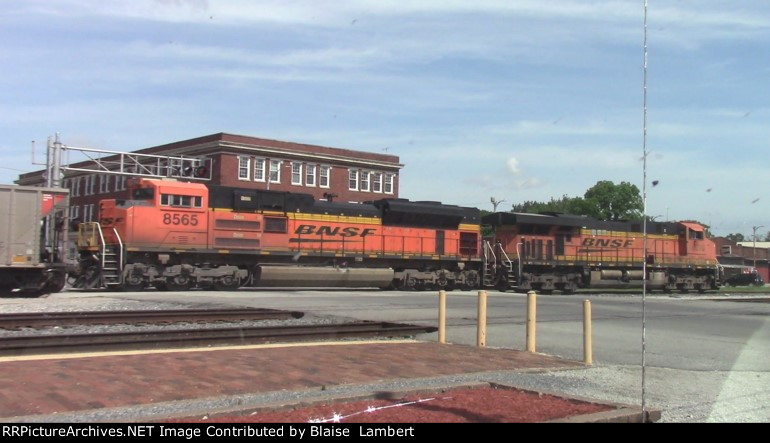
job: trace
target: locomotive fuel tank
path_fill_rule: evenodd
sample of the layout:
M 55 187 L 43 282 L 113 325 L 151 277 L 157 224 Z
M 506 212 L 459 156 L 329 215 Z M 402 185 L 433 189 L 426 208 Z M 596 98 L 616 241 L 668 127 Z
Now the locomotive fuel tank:
M 279 266 L 261 265 L 254 282 L 257 286 L 274 287 L 363 287 L 369 287 L 386 288 L 391 286 L 394 276 L 394 271 L 390 268 L 355 268 L 303 266 Z

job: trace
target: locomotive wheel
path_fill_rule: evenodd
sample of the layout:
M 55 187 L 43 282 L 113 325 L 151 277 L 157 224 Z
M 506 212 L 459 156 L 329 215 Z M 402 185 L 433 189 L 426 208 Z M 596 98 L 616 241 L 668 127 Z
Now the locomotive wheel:
M 232 291 L 237 290 L 240 286 L 240 282 L 236 277 L 229 276 L 219 278 L 215 281 L 214 286 L 215 290 L 220 291 Z
M 561 290 L 563 294 L 567 294 L 567 295 L 575 293 L 577 289 L 577 284 L 573 281 L 569 281 L 571 282 L 564 283 L 561 288 L 558 287 L 556 288 Z
M 478 273 L 474 271 L 469 271 L 465 276 L 465 281 L 460 286 L 460 290 L 467 291 L 472 290 L 479 287 L 480 282 Z
M 132 275 L 128 275 L 120 287 L 122 291 L 127 292 L 135 292 L 142 291 L 146 285 L 144 279 L 140 276 Z
M 41 295 L 52 293 L 57 293 L 64 289 L 66 284 L 67 280 L 66 274 L 62 272 L 54 272 L 47 282 L 44 287 L 41 291 Z
M 187 275 L 177 275 L 179 276 L 169 278 L 166 283 L 169 290 L 172 291 L 186 291 L 191 288 L 193 283 L 191 278 Z

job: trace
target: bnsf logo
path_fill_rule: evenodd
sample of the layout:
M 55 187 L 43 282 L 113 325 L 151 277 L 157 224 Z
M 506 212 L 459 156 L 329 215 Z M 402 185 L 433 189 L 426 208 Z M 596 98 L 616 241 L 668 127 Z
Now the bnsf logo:
M 355 227 L 348 227 L 344 228 L 336 227 L 307 225 L 303 224 L 298 226 L 295 230 L 294 233 L 298 235 L 309 235 L 330 236 L 353 237 L 357 236 L 364 237 L 371 234 L 374 234 L 377 230 L 368 228 L 362 229 Z
M 628 248 L 632 246 L 634 241 L 632 240 L 625 240 L 625 241 L 617 239 L 613 240 L 607 239 L 589 238 L 585 238 L 582 242 L 582 246 L 614 247 L 615 248 Z

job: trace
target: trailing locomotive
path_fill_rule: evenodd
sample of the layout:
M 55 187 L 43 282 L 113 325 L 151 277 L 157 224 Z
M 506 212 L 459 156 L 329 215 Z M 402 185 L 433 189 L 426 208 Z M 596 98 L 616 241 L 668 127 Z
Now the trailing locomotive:
M 512 289 L 523 291 L 534 290 L 547 293 L 555 290 L 570 293 L 579 288 L 640 288 L 645 278 L 643 266 L 646 260 L 647 287 L 651 289 L 686 292 L 718 289 L 720 285 L 720 268 L 717 262 L 715 244 L 705 236 L 705 228 L 700 224 L 689 222 L 649 222 L 647 228 L 647 253 L 645 258 L 641 221 L 597 221 L 587 217 L 559 214 L 494 213 L 482 218 L 482 222 L 494 228 L 494 239 L 483 244 L 483 285 L 496 287 L 501 290 Z
M 481 283 L 480 210 L 430 202 L 412 202 L 401 199 L 384 199 L 364 204 L 318 201 L 305 194 L 214 186 L 174 181 L 137 178 L 129 181 L 130 200 L 102 200 L 99 209 L 99 222 L 80 223 L 78 236 L 79 271 L 73 280 L 74 287 L 138 290 L 151 286 L 161 290 L 184 290 L 196 287 L 229 290 L 244 286 L 303 286 L 394 287 L 403 289 L 452 288 L 477 288 Z

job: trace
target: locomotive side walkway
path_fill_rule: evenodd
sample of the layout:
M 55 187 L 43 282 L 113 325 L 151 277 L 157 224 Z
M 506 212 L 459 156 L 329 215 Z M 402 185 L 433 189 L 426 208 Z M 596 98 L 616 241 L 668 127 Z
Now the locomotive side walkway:
M 437 378 L 446 376 L 494 371 L 540 371 L 583 367 L 583 363 L 507 349 L 480 348 L 409 341 L 395 342 L 375 342 L 341 342 L 292 345 L 269 345 L 200 350 L 176 350 L 167 352 L 65 356 L 16 357 L 0 359 L 0 421 L 33 421 L 37 420 L 92 421 L 102 419 L 112 421 L 144 421 L 216 411 L 204 409 L 207 399 L 240 397 L 290 391 L 315 390 L 319 393 L 341 385 L 360 385 L 386 381 Z M 98 411 L 114 413 L 105 415 Z

